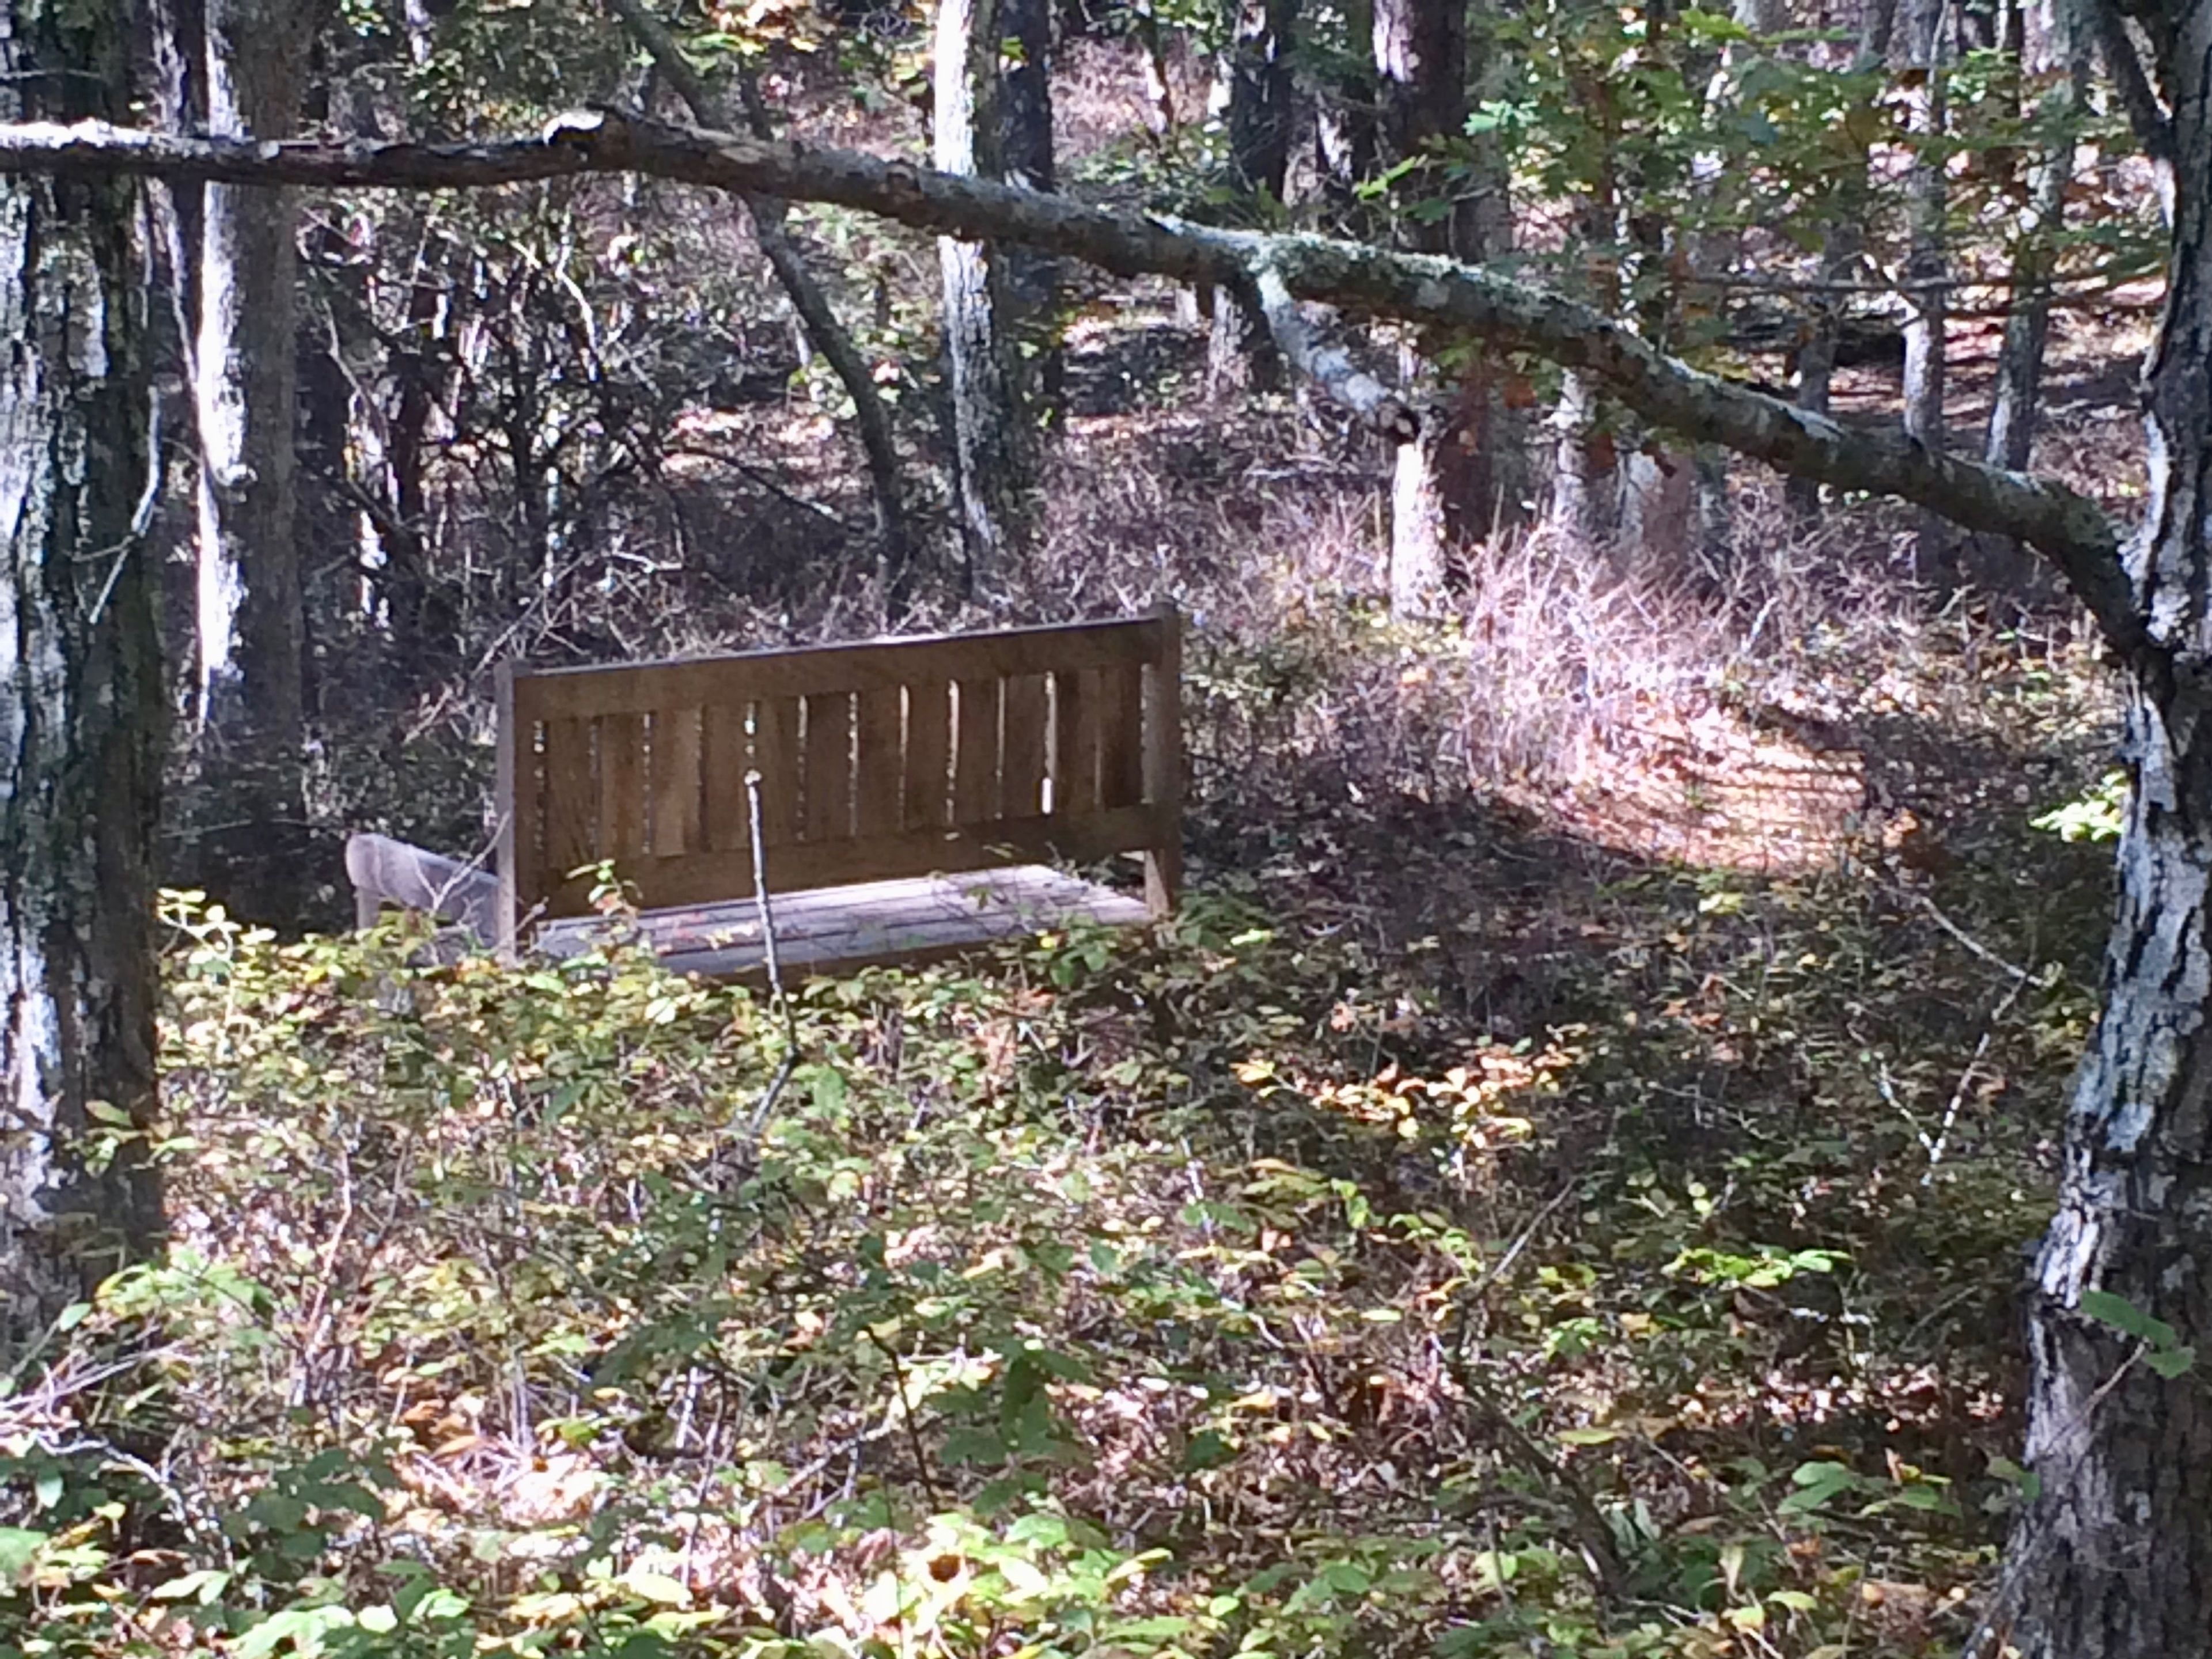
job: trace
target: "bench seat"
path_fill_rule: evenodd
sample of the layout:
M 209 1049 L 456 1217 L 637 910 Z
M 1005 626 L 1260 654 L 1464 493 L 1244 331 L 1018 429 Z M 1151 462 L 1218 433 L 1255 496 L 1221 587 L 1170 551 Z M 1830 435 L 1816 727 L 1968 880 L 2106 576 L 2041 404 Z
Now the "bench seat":
M 1142 925 L 1151 915 L 1144 901 L 1048 867 L 1029 866 L 962 874 L 865 883 L 781 893 L 770 900 L 780 969 L 793 977 L 846 971 L 878 963 L 935 959 L 1084 922 L 1107 926 Z M 766 969 L 757 903 L 746 899 L 641 913 L 636 920 L 644 939 L 671 970 L 719 979 L 759 978 Z M 574 956 L 603 937 L 597 920 L 577 918 L 545 923 L 533 935 L 535 951 L 557 959 Z

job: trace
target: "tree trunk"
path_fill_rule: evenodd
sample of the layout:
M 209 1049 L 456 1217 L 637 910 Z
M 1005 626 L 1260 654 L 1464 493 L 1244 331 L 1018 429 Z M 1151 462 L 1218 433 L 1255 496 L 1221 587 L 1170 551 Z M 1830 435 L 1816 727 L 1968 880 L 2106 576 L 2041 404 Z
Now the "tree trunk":
M 1291 55 L 1298 0 L 1230 0 L 1231 44 L 1221 62 L 1226 92 L 1228 187 L 1243 204 L 1280 203 L 1285 188 L 1294 112 Z M 1264 329 L 1249 305 L 1234 290 L 1216 290 L 1208 362 L 1208 392 L 1218 397 L 1272 386 L 1279 368 Z
M 1371 0 L 1346 0 L 1340 8 L 1346 38 L 1334 47 L 1335 70 L 1323 82 L 1316 106 L 1316 170 L 1336 234 L 1363 235 L 1370 216 L 1357 191 L 1374 175 L 1377 153 L 1376 92 L 1372 69 L 1373 11 Z
M 2029 171 L 2027 208 L 2013 257 L 2012 308 L 1999 357 L 1984 457 L 1990 464 L 2022 471 L 2028 465 L 2039 408 L 2044 358 L 2051 312 L 2051 283 L 2064 219 L 2065 197 L 2075 156 L 2075 124 L 2087 92 L 2087 56 L 2075 39 L 2069 10 L 2075 0 L 2043 0 L 2047 15 L 2038 33 L 2039 50 L 2022 64 L 2029 72 L 2052 77 L 2049 90 L 2038 101 L 2033 118 L 2041 144 Z
M 1054 43 L 1050 0 L 1000 0 L 1000 32 L 1012 46 L 1013 59 L 1005 69 L 995 90 L 999 124 L 998 160 L 1002 177 L 1034 190 L 1049 191 L 1058 189 L 1051 78 Z M 1017 247 L 1005 250 L 1006 292 L 1012 307 L 1006 330 L 1022 362 L 1020 384 L 1029 406 L 1027 429 L 1034 434 L 1056 424 L 1065 397 L 1065 362 L 1060 341 L 1060 264 L 1054 255 L 1037 250 Z
M 1521 445 L 1516 423 L 1504 407 L 1489 361 L 1480 355 L 1423 415 L 1418 437 L 1397 446 L 1394 456 L 1389 588 L 1394 610 L 1410 616 L 1435 611 L 1443 600 L 1454 553 L 1512 518 L 1521 494 L 1511 458 Z M 1486 27 L 1471 33 L 1468 7 L 1399 0 L 1374 0 L 1372 21 L 1382 159 L 1391 165 L 1418 158 L 1440 143 L 1458 140 L 1466 127 L 1471 67 L 1481 78 L 1495 75 L 1497 59 Z M 1413 250 L 1477 261 L 1510 250 L 1512 233 L 1503 161 L 1486 143 L 1478 151 L 1472 189 L 1415 175 L 1416 191 L 1431 198 L 1450 190 L 1453 205 L 1444 215 L 1401 219 L 1401 240 Z M 1436 333 L 1423 340 L 1423 356 L 1433 363 L 1451 340 Z M 1480 41 L 1481 63 L 1470 65 L 1470 47 Z
M 1917 76 L 1910 98 L 1908 121 L 1915 151 L 1906 185 L 1909 246 L 1905 268 L 1908 307 L 1903 393 L 1905 431 L 1929 452 L 1940 454 L 1948 447 L 1945 415 L 1948 267 L 1944 220 L 1947 195 L 1942 148 L 1948 119 L 1945 90 L 1947 0 L 1906 0 L 1904 19 L 1906 52 Z M 1954 537 L 1949 525 L 1934 513 L 1921 514 L 1914 550 L 1916 575 L 1941 587 L 1954 580 Z
M 939 240 L 944 349 L 951 389 L 956 454 L 956 489 L 969 586 L 985 594 L 996 591 L 1029 544 L 1033 507 L 1028 435 L 1022 422 L 1018 373 L 1004 321 L 1009 311 L 1003 263 L 991 245 L 945 237 Z M 937 167 L 953 175 L 996 178 L 1000 167 L 993 149 L 999 11 L 995 0 L 939 0 L 933 48 L 933 149 Z
M 10 568 L 0 587 L 0 1356 L 17 1352 L 62 1306 L 156 1241 L 161 1224 L 158 1188 L 137 1139 L 105 1164 L 87 1156 L 103 1120 L 126 1129 L 150 1126 L 154 1098 L 153 844 L 165 701 L 154 609 L 158 573 L 137 520 L 146 477 L 147 386 L 140 357 L 144 295 L 133 286 L 133 191 L 120 179 L 12 178 L 0 183 L 0 336 L 9 343 L 0 393 L 0 536 Z M 125 100 L 127 70 L 117 10 L 14 0 L 0 7 L 0 109 L 10 121 L 113 118 Z
M 2212 1410 L 2204 1390 L 2212 1351 L 2212 605 L 2206 595 L 2212 555 L 2212 5 L 2196 3 L 2181 14 L 2165 63 L 2176 112 L 2175 209 L 2168 307 L 2147 368 L 2151 491 L 2145 520 L 2124 559 L 2149 638 L 2129 657 L 2130 691 L 2122 748 L 2134 786 L 2118 860 L 2119 901 L 2106 958 L 2104 1014 L 2074 1087 L 2058 1207 L 2039 1255 L 2030 1297 L 2027 1463 L 2040 1486 L 2008 1548 L 2002 1595 L 1980 1647 L 2029 1659 L 2203 1659 L 2212 1650 L 2204 1586 L 2212 1583 Z
M 201 198 L 198 330 L 191 362 L 201 452 L 198 499 L 197 706 L 215 817 L 243 827 L 216 836 L 206 853 L 224 895 L 258 913 L 297 921 L 305 867 L 303 607 L 295 530 L 296 252 L 299 191 L 210 184 Z M 289 0 L 208 0 L 205 8 L 205 124 L 218 136 L 276 139 L 295 132 L 317 9 Z
M 1863 137 L 1854 136 L 1849 160 L 1839 167 L 1824 232 L 1818 280 L 1833 291 L 1856 275 L 1863 246 L 1869 187 L 1870 144 Z M 1839 291 L 1816 294 L 1807 336 L 1797 356 L 1796 406 L 1824 417 L 1830 411 L 1832 382 L 1845 307 Z M 1871 77 L 1887 61 L 1898 0 L 1869 0 L 1861 19 L 1859 40 L 1850 68 L 1853 76 Z M 1792 477 L 1786 484 L 1786 500 L 1800 518 L 1811 519 L 1819 511 L 1820 485 L 1810 480 Z M 1875 110 L 1871 87 L 1842 123 L 1845 134 L 1873 131 Z
M 1989 464 L 2020 471 L 2028 468 L 2039 417 L 2054 274 L 2076 152 L 2076 126 L 2089 91 L 2089 54 L 2074 27 L 2073 0 L 2039 0 L 2038 26 L 2021 42 L 2020 67 L 2049 82 L 2033 113 L 2039 143 L 2027 173 L 2026 206 L 2012 258 L 2012 304 L 1996 368 L 1984 455 Z M 2035 592 L 2040 568 L 2031 554 L 2017 544 L 1977 538 L 1972 546 L 1974 580 L 1991 592 L 2025 600 Z

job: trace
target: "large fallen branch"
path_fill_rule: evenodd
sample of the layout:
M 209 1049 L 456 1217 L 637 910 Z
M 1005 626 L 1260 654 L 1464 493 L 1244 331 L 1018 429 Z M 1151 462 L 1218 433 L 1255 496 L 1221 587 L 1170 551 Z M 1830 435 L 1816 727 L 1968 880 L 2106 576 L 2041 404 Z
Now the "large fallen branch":
M 843 205 L 963 239 L 1018 241 L 1080 258 L 1121 275 L 1160 274 L 1197 284 L 1239 285 L 1267 270 L 1286 295 L 1356 312 L 1450 328 L 1591 374 L 1634 412 L 1692 441 L 1719 443 L 1788 472 L 1852 491 L 1894 495 L 1936 511 L 1963 527 L 2036 546 L 2062 570 L 2116 648 L 2133 656 L 2148 637 L 2118 558 L 2118 534 L 2095 503 L 2059 485 L 1929 451 L 1899 433 L 1861 432 L 1690 368 L 1591 307 L 1468 265 L 1344 241 L 1199 226 L 1174 217 L 1111 208 L 849 152 L 684 128 L 596 111 L 561 117 L 540 137 L 464 144 L 239 142 L 189 138 L 95 124 L 0 125 L 0 171 L 125 173 L 233 182 L 380 188 L 465 188 L 623 170 L 741 192 Z

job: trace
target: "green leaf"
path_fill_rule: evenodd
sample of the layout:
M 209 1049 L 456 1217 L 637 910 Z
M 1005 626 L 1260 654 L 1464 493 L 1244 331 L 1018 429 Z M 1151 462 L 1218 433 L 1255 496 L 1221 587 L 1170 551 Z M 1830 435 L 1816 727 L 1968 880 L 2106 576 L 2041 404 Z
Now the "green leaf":
M 2158 1350 L 2147 1356 L 2146 1363 L 2155 1374 L 2165 1380 L 2172 1380 L 2191 1370 L 2195 1364 L 2195 1352 L 2192 1346 L 2181 1346 Z
M 2083 1291 L 2078 1304 L 2083 1316 L 2139 1340 L 2157 1349 L 2172 1349 L 2178 1345 L 2178 1334 L 2172 1326 L 2139 1310 L 2127 1298 L 2101 1289 Z
M 623 1576 L 620 1582 L 628 1591 L 643 1600 L 666 1607 L 685 1607 L 692 1600 L 690 1589 L 679 1581 L 668 1575 L 649 1571 L 634 1571 Z
M 49 1534 L 28 1529 L 0 1526 L 0 1579 L 14 1578 L 26 1571 L 37 1560 L 49 1540 Z

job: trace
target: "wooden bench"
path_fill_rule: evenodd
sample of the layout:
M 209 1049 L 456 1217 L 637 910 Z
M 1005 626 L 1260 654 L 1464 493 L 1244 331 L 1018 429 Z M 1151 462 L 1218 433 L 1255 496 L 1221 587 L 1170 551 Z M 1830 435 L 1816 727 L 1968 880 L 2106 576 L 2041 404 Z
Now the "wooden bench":
M 672 968 L 719 976 L 753 975 L 763 967 L 747 778 L 757 774 L 763 865 L 781 963 L 797 973 L 945 954 L 1073 922 L 1133 923 L 1171 913 L 1180 885 L 1180 617 L 1168 606 L 1142 618 L 580 669 L 500 672 L 495 870 L 488 872 L 380 836 L 355 836 L 346 856 L 363 925 L 386 902 L 431 911 L 502 950 L 565 955 L 587 948 L 601 923 L 591 896 L 605 865 L 635 899 L 643 934 Z M 1065 872 L 1129 853 L 1143 855 L 1142 900 Z

